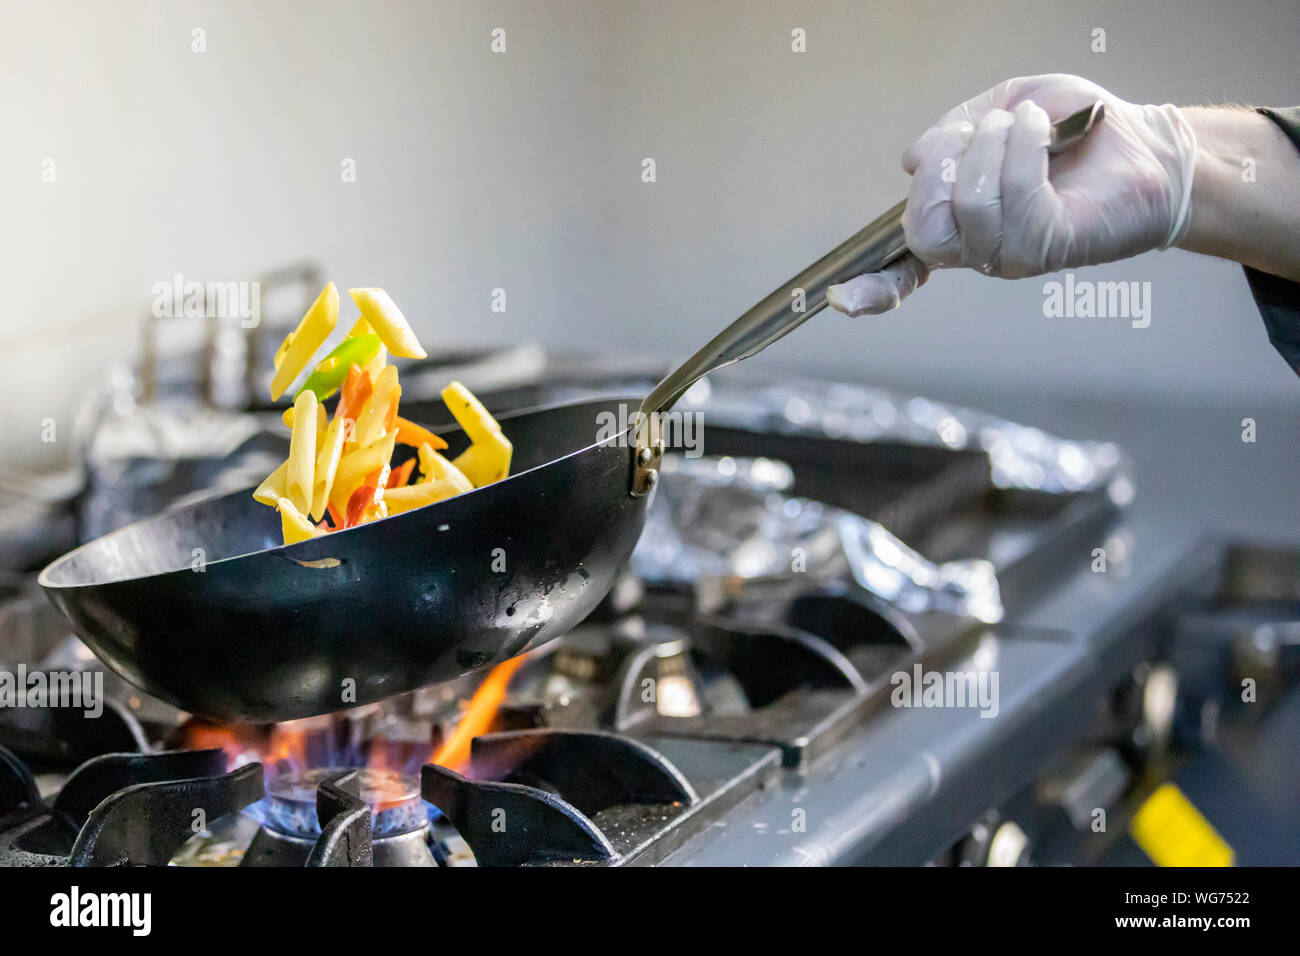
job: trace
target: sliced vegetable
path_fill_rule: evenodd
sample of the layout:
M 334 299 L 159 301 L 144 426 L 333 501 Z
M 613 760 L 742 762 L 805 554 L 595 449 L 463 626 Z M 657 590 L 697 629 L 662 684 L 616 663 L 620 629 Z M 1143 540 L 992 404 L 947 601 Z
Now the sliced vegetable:
M 411 457 L 396 469 L 392 470 L 386 484 L 387 489 L 406 486 L 416 463 L 416 458 Z
M 370 375 L 358 366 L 354 365 L 349 371 L 343 387 L 339 402 L 336 408 L 336 417 L 355 419 L 357 414 L 368 400 L 372 392 L 373 387 Z
M 350 528 L 359 524 L 364 513 L 373 501 L 375 487 L 368 485 L 363 485 L 356 488 L 348 499 L 343 527 Z
M 377 333 L 345 339 L 319 363 L 305 381 L 299 391 L 314 391 L 319 401 L 324 401 L 343 385 L 353 365 L 363 366 L 373 358 L 381 346 L 381 341 Z
M 448 445 L 444 440 L 427 429 L 404 418 L 397 416 L 394 423 L 398 430 L 396 439 L 398 443 L 416 447 L 426 443 L 436 450 L 446 449 Z

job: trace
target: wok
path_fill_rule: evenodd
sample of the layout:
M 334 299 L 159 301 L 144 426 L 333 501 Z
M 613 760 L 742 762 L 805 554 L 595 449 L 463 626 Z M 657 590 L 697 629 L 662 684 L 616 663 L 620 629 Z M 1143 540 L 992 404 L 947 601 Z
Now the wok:
M 49 564 L 39 583 L 95 653 L 128 681 L 184 710 L 220 720 L 278 721 L 332 712 L 438 683 L 509 658 L 563 634 L 583 619 L 609 590 L 640 535 L 663 453 L 662 416 L 691 384 L 707 373 L 761 351 L 825 306 L 829 285 L 881 267 L 905 252 L 901 203 L 766 297 L 656 386 L 638 407 L 635 399 L 576 402 L 499 416 L 515 449 L 514 476 L 435 504 L 291 545 L 280 545 L 279 517 L 244 490 L 159 514 L 91 542 Z M 1078 142 L 1101 117 L 1100 101 L 1055 125 L 1053 151 Z M 457 429 L 439 429 L 455 454 L 467 444 Z M 797 289 L 804 291 L 805 311 L 791 310 Z

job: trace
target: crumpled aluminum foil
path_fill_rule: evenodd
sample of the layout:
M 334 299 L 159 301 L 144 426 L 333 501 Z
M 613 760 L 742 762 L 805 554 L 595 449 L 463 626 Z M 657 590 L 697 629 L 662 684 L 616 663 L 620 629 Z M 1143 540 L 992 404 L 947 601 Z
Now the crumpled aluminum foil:
M 729 370 L 726 374 L 700 380 L 681 398 L 678 409 L 704 412 L 709 422 L 753 430 L 861 441 L 893 441 L 983 452 L 989 457 L 994 486 L 1064 494 L 1106 486 L 1118 507 L 1130 504 L 1134 494 L 1131 463 L 1114 443 L 1060 439 L 1037 428 L 1025 426 L 986 413 L 920 397 L 856 384 L 787 377 L 772 385 L 740 370 Z
M 672 454 L 665 458 L 644 533 L 631 559 L 631 571 L 649 582 L 694 586 L 709 580 L 791 579 L 800 574 L 815 580 L 848 580 L 906 611 L 941 610 L 990 622 L 1001 620 L 1003 612 L 996 574 L 990 561 L 974 560 L 935 564 L 925 559 L 878 523 L 820 502 L 785 494 L 794 484 L 790 466 L 766 458 L 686 458 Z

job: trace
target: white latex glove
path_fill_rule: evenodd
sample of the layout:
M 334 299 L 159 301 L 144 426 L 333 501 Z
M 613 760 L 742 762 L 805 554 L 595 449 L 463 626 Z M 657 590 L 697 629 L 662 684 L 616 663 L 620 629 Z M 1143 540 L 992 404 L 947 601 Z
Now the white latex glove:
M 880 313 L 894 308 L 928 278 L 930 269 L 966 266 L 996 277 L 1016 278 L 1107 262 L 1174 245 L 1187 230 L 1196 145 L 1192 129 L 1175 105 L 1131 105 L 1082 77 L 1054 74 L 1010 79 L 948 112 L 905 151 L 902 166 L 913 177 L 903 221 L 909 253 L 879 272 L 864 275 L 828 289 L 828 304 L 851 315 Z M 1098 99 L 1104 100 L 1105 117 L 1081 144 L 1048 158 L 1050 124 Z

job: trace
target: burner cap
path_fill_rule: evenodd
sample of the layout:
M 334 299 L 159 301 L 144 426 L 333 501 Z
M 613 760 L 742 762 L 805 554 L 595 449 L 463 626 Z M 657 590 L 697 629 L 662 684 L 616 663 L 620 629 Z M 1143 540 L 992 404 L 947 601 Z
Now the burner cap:
M 416 779 L 391 770 L 367 769 L 362 771 L 360 798 L 371 807 L 373 834 L 375 839 L 413 832 L 426 826 L 428 819 Z M 317 787 L 330 776 L 348 768 L 317 768 L 306 772 L 282 774 L 268 785 L 268 796 L 264 808 L 264 825 L 282 835 L 314 841 L 322 831 L 315 811 Z

